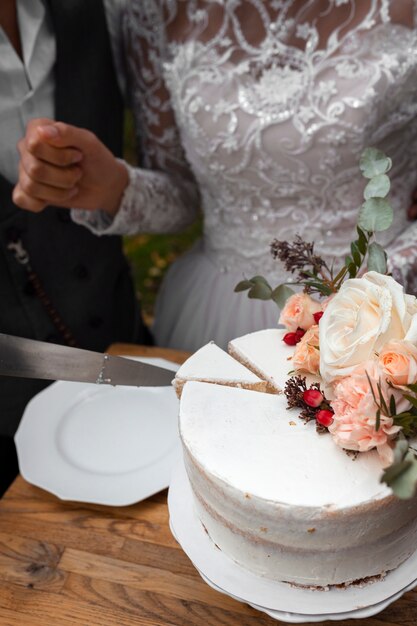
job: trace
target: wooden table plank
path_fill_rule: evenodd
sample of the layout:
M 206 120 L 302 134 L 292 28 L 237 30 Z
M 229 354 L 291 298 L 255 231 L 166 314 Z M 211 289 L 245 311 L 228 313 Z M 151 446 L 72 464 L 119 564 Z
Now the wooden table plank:
M 247 605 L 215 591 L 205 584 L 169 531 L 166 490 L 130 507 L 110 507 L 63 501 L 18 477 L 0 503 L 0 626 L 275 626 L 280 623 Z M 417 591 L 411 591 L 380 614 L 365 620 L 345 620 L 338 622 L 338 626 L 417 626 Z M 188 354 L 174 351 L 117 344 L 111 348 L 111 353 L 162 357 L 181 363 Z M 335 622 L 324 622 L 330 626 Z

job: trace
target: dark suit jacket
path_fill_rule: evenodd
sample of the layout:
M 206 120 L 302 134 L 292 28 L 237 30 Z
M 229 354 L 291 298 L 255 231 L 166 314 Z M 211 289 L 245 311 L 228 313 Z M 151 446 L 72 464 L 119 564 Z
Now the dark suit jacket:
M 147 342 L 135 297 L 129 267 L 123 255 L 121 238 L 114 236 L 96 237 L 85 228 L 72 223 L 68 210 L 49 207 L 39 215 L 16 208 L 11 199 L 12 186 L 0 175 L 0 332 L 57 343 L 64 342 L 28 279 L 26 269 L 18 263 L 7 246 L 9 242 L 20 239 L 29 254 L 32 267 L 53 305 L 76 339 L 80 347 L 102 351 L 113 341 Z M 102 0 L 47 0 L 56 36 L 57 47 L 55 101 L 56 119 L 90 129 L 117 155 L 121 155 L 123 120 L 123 103 L 116 78 Z M 45 382 L 8 378 L 1 378 L 0 383 L 0 435 L 13 435 L 27 401 L 44 386 Z

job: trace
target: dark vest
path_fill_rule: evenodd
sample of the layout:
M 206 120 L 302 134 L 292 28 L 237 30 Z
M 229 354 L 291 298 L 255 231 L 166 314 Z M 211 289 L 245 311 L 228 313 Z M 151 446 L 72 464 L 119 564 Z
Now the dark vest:
M 114 236 L 95 237 L 87 229 L 72 223 L 68 210 L 49 207 L 39 215 L 18 209 L 11 200 L 12 186 L 0 175 L 0 332 L 57 343 L 64 343 L 28 279 L 26 271 L 7 248 L 9 242 L 20 238 L 30 257 L 32 267 L 38 276 L 46 293 L 80 347 L 102 351 L 112 342 L 126 342 L 143 341 L 141 322 L 128 265 L 123 255 L 121 238 Z M 115 73 L 102 0 L 47 0 L 55 32 L 57 47 L 55 99 L 56 119 L 91 130 L 117 155 L 121 155 L 123 115 L 123 104 Z M 0 435 L 14 434 L 26 402 L 47 383 L 2 377 L 0 381 Z

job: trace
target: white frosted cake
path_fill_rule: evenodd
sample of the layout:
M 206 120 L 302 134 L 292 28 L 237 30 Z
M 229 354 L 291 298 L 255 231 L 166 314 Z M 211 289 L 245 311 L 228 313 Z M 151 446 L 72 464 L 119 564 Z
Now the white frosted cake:
M 233 357 L 250 369 L 261 378 L 267 381 L 268 389 L 276 393 L 282 391 L 288 378 L 292 368 L 291 364 L 292 348 L 284 343 L 282 339 L 287 330 L 278 329 L 267 329 L 245 335 L 229 342 L 228 350 Z
M 178 370 L 174 380 L 174 386 L 179 397 L 180 397 L 185 382 L 192 380 L 233 386 L 260 391 L 266 391 L 267 383 L 243 365 L 234 359 L 226 352 L 217 346 L 214 342 L 211 342 L 201 348 L 190 357 Z
M 219 549 L 243 566 L 260 575 L 276 580 L 317 587 L 348 583 L 382 575 L 395 568 L 417 549 L 417 497 L 402 501 L 393 495 L 390 488 L 380 482 L 383 466 L 375 449 L 352 457 L 335 444 L 329 434 L 318 434 L 314 423 L 301 420 L 297 409 L 288 410 L 284 393 L 262 393 L 226 385 L 233 376 L 222 370 L 223 384 L 189 381 L 184 385 L 180 406 L 180 431 L 187 473 L 193 492 L 197 514 L 208 534 Z M 290 371 L 292 348 L 282 342 L 283 331 L 272 329 L 231 341 L 231 353 L 277 390 L 283 387 Z M 192 360 L 186 376 L 192 378 Z

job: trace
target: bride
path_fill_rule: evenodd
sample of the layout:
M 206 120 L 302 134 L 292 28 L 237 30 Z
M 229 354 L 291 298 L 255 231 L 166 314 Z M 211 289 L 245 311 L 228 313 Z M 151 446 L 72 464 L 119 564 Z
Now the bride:
M 272 239 L 292 241 L 297 234 L 315 244 L 316 252 L 328 259 L 344 258 L 355 235 L 355 226 L 364 186 L 357 166 L 364 147 L 377 146 L 393 159 L 391 201 L 395 215 L 393 227 L 379 239 L 388 248 L 397 277 L 406 280 L 415 261 L 417 230 L 407 222 L 406 210 L 417 181 L 417 1 L 360 0 L 131 0 L 125 20 L 126 41 L 132 99 L 145 164 L 143 169 L 129 169 L 129 179 L 120 208 L 114 218 L 104 211 L 73 210 L 73 218 L 100 234 L 174 231 L 190 223 L 201 207 L 204 218 L 204 237 L 170 268 L 159 295 L 153 331 L 158 344 L 192 351 L 212 339 L 222 347 L 233 337 L 277 324 L 278 311 L 272 302 L 249 301 L 245 294 L 234 294 L 234 287 L 242 278 L 262 274 L 275 286 L 287 277 L 268 251 Z M 68 205 L 95 208 L 92 204 L 78 204 L 76 196 Z

